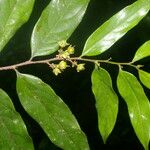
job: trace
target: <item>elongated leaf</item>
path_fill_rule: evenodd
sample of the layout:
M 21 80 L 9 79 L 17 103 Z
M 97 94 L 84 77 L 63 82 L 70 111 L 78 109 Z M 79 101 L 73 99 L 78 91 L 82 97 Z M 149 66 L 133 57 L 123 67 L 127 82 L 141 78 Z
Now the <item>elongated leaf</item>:
M 29 75 L 22 74 L 18 73 L 17 80 L 17 89 L 20 100 L 22 104 L 25 109 L 41 126 L 53 143 L 65 150 L 89 150 L 87 140 L 84 134 L 81 130 L 75 118 L 69 109 L 61 99 L 54 92 L 50 87 L 39 79 L 39 78 Z
M 89 56 L 98 55 L 102 53 L 108 49 L 118 40 L 138 23 L 148 12 L 150 8 L 150 0 L 138 0 L 138 1 L 127 7 L 122 10 L 116 14 L 107 21 L 101 26 L 90 36 L 86 42 L 82 55 L 83 56 Z
M 2 51 L 2 50 L 7 43 L 13 35 L 14 35 L 18 28 L 20 28 L 28 19 L 31 13 L 33 7 L 34 1 L 35 0 L 0 0 L 0 51 Z
M 89 0 L 52 0 L 48 6 L 43 12 L 35 27 L 33 32 L 31 41 L 32 53 L 32 57 L 46 55 L 51 54 L 56 51 L 58 50 L 58 42 L 62 40 L 67 40 L 73 32 L 80 22 L 86 10 Z
M 99 68 L 100 69 L 95 69 L 92 74 L 92 89 L 95 96 L 96 102 L 96 107 L 98 115 L 98 117 L 99 129 L 103 139 L 104 143 L 105 143 L 109 135 L 112 131 L 114 127 L 117 118 L 118 108 L 118 98 L 112 87 L 112 83 L 111 78 L 106 70 Z
M 31 150 L 35 149 L 33 147 L 32 141 L 29 136 L 27 132 L 26 126 L 25 125 L 20 116 L 15 110 L 11 101 L 7 94 L 1 89 L 0 90 L 0 149 L 3 150 Z
M 146 57 L 150 56 L 150 40 L 146 42 L 137 50 L 137 51 L 133 59 L 133 62 L 137 61 Z
M 146 96 L 144 92 L 142 87 L 136 78 L 136 77 L 131 74 L 127 72 L 123 71 L 120 70 L 117 81 L 118 89 L 121 95 L 124 99 L 127 104 L 128 109 L 131 122 L 135 132 L 140 141 L 146 150 L 148 150 L 148 146 L 150 138 L 150 105 L 149 101 Z
M 142 70 L 140 70 L 138 71 L 141 82 L 148 88 L 150 89 L 150 73 L 146 72 Z

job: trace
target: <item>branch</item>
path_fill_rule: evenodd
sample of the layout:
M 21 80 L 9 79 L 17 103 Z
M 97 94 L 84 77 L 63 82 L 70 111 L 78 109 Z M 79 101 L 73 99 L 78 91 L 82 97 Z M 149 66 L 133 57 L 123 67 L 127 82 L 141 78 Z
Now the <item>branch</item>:
M 142 67 L 138 65 L 138 66 L 132 64 L 132 62 L 123 63 L 121 62 L 114 62 L 109 60 L 111 59 L 105 60 L 99 60 L 84 58 L 78 57 L 66 58 L 60 57 L 56 57 L 54 58 L 44 60 L 40 60 L 34 61 L 30 60 L 16 64 L 8 66 L 0 67 L 0 71 L 5 70 L 14 70 L 20 67 L 26 66 L 34 64 L 49 64 L 53 62 L 58 61 L 64 60 L 69 62 L 72 63 L 74 62 L 72 61 L 77 61 L 90 62 L 96 64 L 103 63 L 112 64 L 110 65 L 126 66 L 131 66 L 137 69 L 139 69 L 139 67 Z

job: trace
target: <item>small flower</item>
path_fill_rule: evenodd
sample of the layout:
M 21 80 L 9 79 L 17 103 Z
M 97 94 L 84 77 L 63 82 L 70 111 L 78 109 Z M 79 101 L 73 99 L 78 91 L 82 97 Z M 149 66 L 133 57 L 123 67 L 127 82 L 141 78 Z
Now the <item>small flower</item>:
M 72 67 L 73 67 L 77 66 L 77 62 L 76 61 L 72 61 Z
M 85 66 L 84 68 L 85 64 L 78 64 L 76 69 L 78 73 L 79 72 L 85 70 Z
M 69 54 L 70 55 L 67 51 L 65 51 L 59 55 L 61 57 L 65 59 L 68 58 L 70 58 Z
M 59 41 L 58 44 L 61 48 L 63 48 L 67 46 L 68 45 L 70 45 L 65 41 L 67 40 L 61 40 L 63 41 Z
M 62 61 L 58 64 L 58 68 L 61 70 L 63 70 L 67 68 L 67 63 L 64 61 Z
M 56 67 L 56 68 L 53 69 L 53 72 L 56 76 L 61 73 L 60 69 Z
M 64 52 L 63 49 L 59 49 L 58 52 L 60 54 L 62 54 Z
M 67 49 L 66 51 L 70 54 L 74 54 L 74 47 L 73 47 L 70 45 Z

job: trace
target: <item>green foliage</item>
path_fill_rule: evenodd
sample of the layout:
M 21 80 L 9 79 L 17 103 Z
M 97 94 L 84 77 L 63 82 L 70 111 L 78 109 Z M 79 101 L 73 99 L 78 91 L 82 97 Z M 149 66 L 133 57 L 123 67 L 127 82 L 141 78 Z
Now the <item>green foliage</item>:
M 92 74 L 92 90 L 95 97 L 98 120 L 98 128 L 105 144 L 114 127 L 117 119 L 118 109 L 118 100 L 117 91 L 114 91 L 111 78 L 108 72 L 100 66 L 100 63 L 106 63 L 110 65 L 117 65 L 119 69 L 119 72 L 117 80 L 117 85 L 119 93 L 126 102 L 131 123 L 138 138 L 145 150 L 148 150 L 148 146 L 150 139 L 150 103 L 144 91 L 137 78 L 132 74 L 122 70 L 122 66 L 128 66 L 133 68 L 138 71 L 141 82 L 147 87 L 150 88 L 150 73 L 146 72 L 141 69 L 141 65 L 134 64 L 135 61 L 139 61 L 144 58 L 150 56 L 150 41 L 145 42 L 137 51 L 131 63 L 114 62 L 107 58 L 104 60 L 97 60 L 89 58 L 83 58 L 83 56 L 91 56 L 98 55 L 109 49 L 114 44 L 131 29 L 137 25 L 148 12 L 150 9 L 150 0 L 139 0 L 123 9 L 113 16 L 96 30 L 86 41 L 81 57 L 71 57 L 75 50 L 75 47 L 68 43 L 67 40 L 78 26 L 86 11 L 89 1 L 90 0 L 52 0 L 48 6 L 44 10 L 33 30 L 31 40 L 31 58 L 24 62 L 17 64 L 8 66 L 0 67 L 0 71 L 5 70 L 14 70 L 17 75 L 17 83 L 16 87 L 18 96 L 21 103 L 26 112 L 38 123 L 53 143 L 64 150 L 90 150 L 87 138 L 81 129 L 75 117 L 67 106 L 60 97 L 56 95 L 52 88 L 40 79 L 34 76 L 26 74 L 21 74 L 18 70 L 19 67 L 34 64 L 44 64 L 51 68 L 54 74 L 58 75 L 64 71 L 67 67 L 75 67 L 76 71 L 79 72 L 85 70 L 87 66 L 86 66 L 85 62 L 90 62 L 95 64 L 95 68 Z M 4 91 L 0 90 L 0 145 L 0 149 L 5 150 L 13 149 L 18 150 L 23 149 L 32 150 L 33 146 L 32 142 L 28 134 L 24 123 L 19 115 L 15 110 L 11 101 Z M 1 20 L 0 25 L 0 51 L 1 51 L 18 29 L 28 20 L 32 10 L 34 2 L 34 0 L 0 0 L 0 16 Z M 37 56 L 42 56 L 51 54 L 58 51 L 58 55 L 53 58 L 38 60 L 31 60 Z M 56 61 L 58 63 L 52 63 Z
M 32 142 L 27 132 L 26 126 L 25 126 L 23 121 L 18 112 L 16 112 L 10 98 L 8 96 L 1 88 L 0 90 L 0 149 L 3 150 L 8 150 L 12 149 L 17 150 L 27 150 L 25 149 L 33 150 L 33 147 Z
M 150 40 L 146 42 L 137 50 L 137 51 L 135 55 L 133 60 L 134 62 L 144 58 L 150 56 Z
M 84 14 L 89 1 L 90 0 L 65 0 L 61 1 L 57 0 L 52 0 L 45 10 L 44 10 L 35 27 L 32 34 L 31 44 L 32 50 L 32 57 L 46 55 L 51 54 L 58 50 L 58 42 L 62 40 L 67 40 L 73 32 L 80 22 Z
M 88 39 L 83 50 L 82 56 L 89 56 L 98 55 L 102 53 L 108 49 L 109 48 L 125 34 L 136 25 L 137 25 L 140 20 L 147 14 L 150 8 L 150 1 L 148 0 L 138 0 L 138 1 L 127 7 L 122 10 L 116 14 L 107 21 L 96 30 Z
M 150 79 L 150 73 L 146 72 L 142 70 L 137 71 L 139 72 L 139 76 L 141 81 L 146 87 L 150 89 L 150 81 L 149 83 Z
M 127 104 L 128 109 L 131 122 L 137 136 L 143 145 L 146 150 L 148 150 L 148 146 L 150 138 L 150 104 L 146 96 L 142 87 L 138 81 L 135 76 L 125 71 L 119 70 L 119 73 L 117 81 L 118 89 L 121 95 L 124 99 Z
M 1 51 L 18 29 L 19 28 L 29 19 L 30 14 L 31 14 L 34 3 L 34 0 L 1 0 L 0 3 L 0 19 L 1 17 L 0 26 L 0 51 Z
M 93 71 L 92 76 L 92 89 L 95 96 L 96 102 L 96 106 L 98 115 L 99 129 L 103 139 L 104 143 L 106 143 L 106 141 L 109 135 L 114 127 L 117 118 L 118 108 L 118 98 L 112 87 L 112 83 L 111 78 L 109 75 L 109 73 L 105 70 L 101 68 L 97 68 Z
M 87 141 L 85 136 L 81 130 L 75 118 L 63 101 L 58 97 L 50 87 L 39 79 L 39 78 L 29 75 L 17 73 L 17 91 L 21 102 L 26 111 L 37 121 L 47 134 L 51 141 L 60 147 L 66 150 L 79 150 L 81 149 L 86 150 L 90 149 L 88 147 Z

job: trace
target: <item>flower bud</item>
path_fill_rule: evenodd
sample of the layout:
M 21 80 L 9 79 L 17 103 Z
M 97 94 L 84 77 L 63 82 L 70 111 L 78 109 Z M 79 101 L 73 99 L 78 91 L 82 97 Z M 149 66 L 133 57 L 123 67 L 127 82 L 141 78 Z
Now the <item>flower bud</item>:
M 67 49 L 66 51 L 70 54 L 74 54 L 74 47 L 73 47 L 70 45 Z
M 67 68 L 67 63 L 64 61 L 62 61 L 58 64 L 58 68 L 61 70 L 63 70 Z
M 53 72 L 56 76 L 61 73 L 60 69 L 56 67 L 56 68 L 53 69 Z
M 58 44 L 61 48 L 63 48 L 67 46 L 68 45 L 70 45 L 65 41 L 67 40 L 61 40 L 63 41 L 59 41 Z
M 78 64 L 76 69 L 78 73 L 79 72 L 85 70 L 85 66 L 84 68 L 85 64 Z

